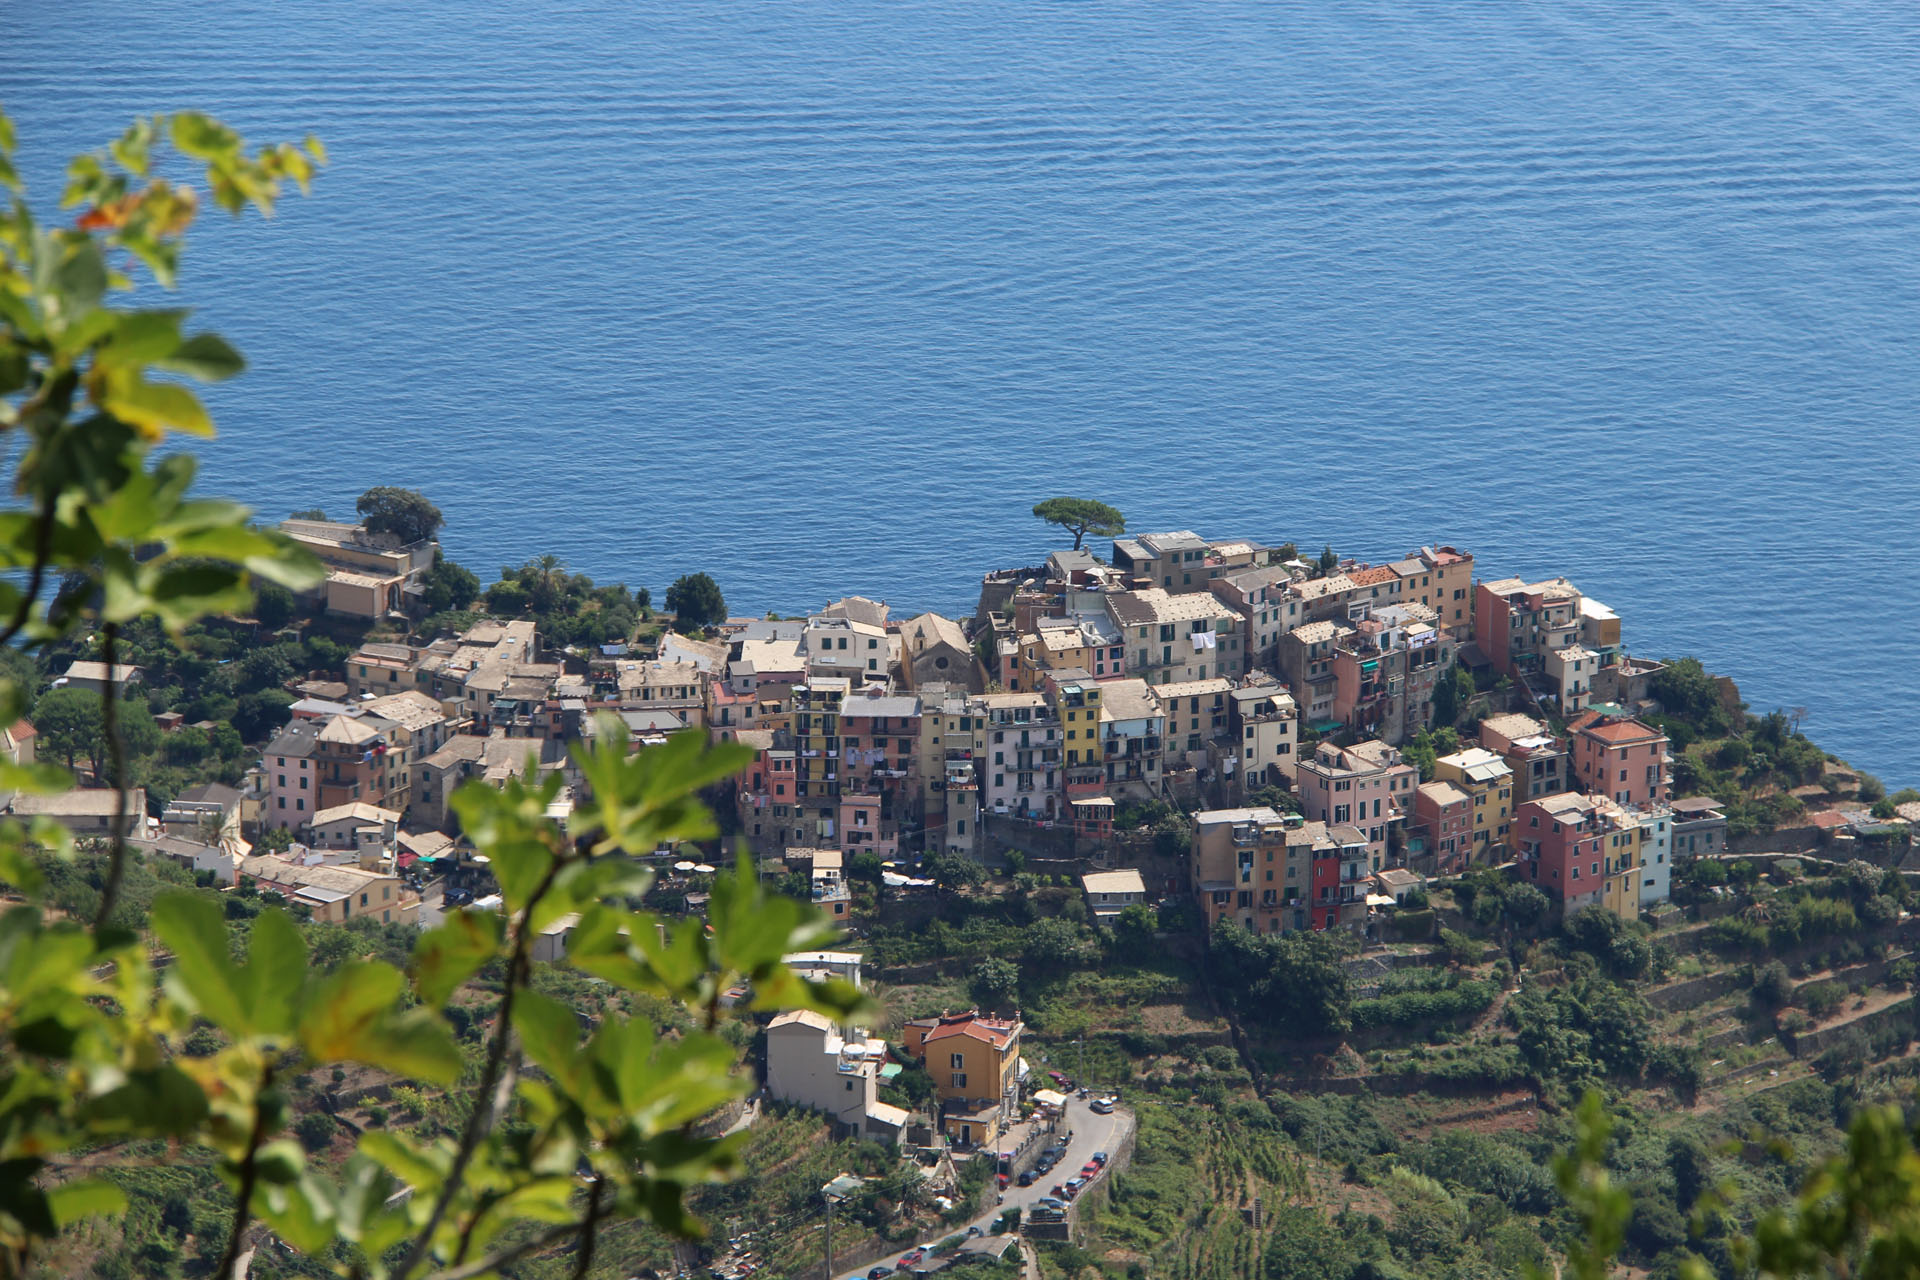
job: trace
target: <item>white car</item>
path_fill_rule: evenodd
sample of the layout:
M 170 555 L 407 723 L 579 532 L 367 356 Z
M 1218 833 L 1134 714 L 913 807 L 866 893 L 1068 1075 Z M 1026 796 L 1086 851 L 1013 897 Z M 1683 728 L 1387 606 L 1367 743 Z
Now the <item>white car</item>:
M 1110 1097 L 1102 1097 L 1094 1099 L 1089 1105 L 1090 1110 L 1097 1114 L 1111 1114 L 1114 1109 L 1114 1100 Z

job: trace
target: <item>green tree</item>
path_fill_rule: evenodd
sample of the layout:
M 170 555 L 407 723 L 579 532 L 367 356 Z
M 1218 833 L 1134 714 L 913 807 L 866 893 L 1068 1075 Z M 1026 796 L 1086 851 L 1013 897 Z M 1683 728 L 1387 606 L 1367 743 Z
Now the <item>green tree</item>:
M 1074 549 L 1081 549 L 1085 536 L 1091 534 L 1101 537 L 1117 537 L 1125 533 L 1125 518 L 1118 509 L 1096 500 L 1063 496 L 1044 500 L 1033 507 L 1032 514 L 1045 522 L 1056 525 L 1074 535 Z
M 257 589 L 253 616 L 267 631 L 276 631 L 286 626 L 296 614 L 296 600 L 292 592 L 274 583 L 263 583 Z
M 1022 942 L 1022 958 L 1029 965 L 1042 970 L 1055 972 L 1073 969 L 1089 957 L 1090 951 L 1088 939 L 1079 927 L 1060 917 L 1049 917 L 1037 921 L 1026 930 Z
M 1452 730 L 1476 694 L 1471 676 L 1463 666 L 1456 664 L 1448 668 L 1436 683 L 1433 704 L 1433 725 L 1436 730 Z
M 103 720 L 102 696 L 90 690 L 75 688 L 58 688 L 43 694 L 34 706 L 32 719 L 38 734 L 38 750 L 61 759 L 71 771 L 80 757 L 92 759 L 100 743 Z
M 1721 701 L 1719 686 L 1697 658 L 1689 656 L 1669 662 L 1649 680 L 1649 692 L 1668 716 L 1681 720 L 1701 736 L 1722 736 L 1737 726 Z
M 969 975 L 969 988 L 972 995 L 982 1008 L 1004 1010 L 1013 1008 L 1017 1000 L 1021 970 L 1009 960 L 996 956 L 984 959 L 974 966 Z
M 480 585 L 476 576 L 470 571 L 436 552 L 434 563 L 422 576 L 422 602 L 429 614 L 468 609 L 480 595 Z
M 1332 575 L 1337 568 L 1340 560 L 1330 544 L 1326 544 L 1316 564 L 1317 577 L 1324 578 Z
M 290 694 L 281 689 L 267 689 L 246 694 L 240 698 L 232 723 L 235 730 L 247 741 L 262 742 L 291 720 L 290 708 L 294 700 Z
M 294 1127 L 294 1134 L 308 1152 L 316 1153 L 327 1150 L 343 1130 L 332 1117 L 320 1112 L 309 1112 L 301 1117 Z
M 442 514 L 429 500 L 416 491 L 390 486 L 376 486 L 363 493 L 356 503 L 356 509 L 369 533 L 391 535 L 404 546 L 433 539 L 444 523 Z
M 980 865 L 972 859 L 956 853 L 944 852 L 935 855 L 927 860 L 924 866 L 925 875 L 934 881 L 937 887 L 946 890 L 961 888 L 979 884 L 984 880 L 985 874 Z
M 684 631 L 700 630 L 723 622 L 727 615 L 726 603 L 718 585 L 707 573 L 700 572 L 678 578 L 668 589 L 665 599 L 666 609 L 675 615 L 676 626 Z
M 324 509 L 316 507 L 296 510 L 289 513 L 288 519 L 294 520 L 324 522 L 328 521 L 328 516 Z
M 1283 1204 L 1272 1209 L 1270 1233 L 1264 1261 L 1266 1280 L 1345 1280 L 1352 1272 L 1354 1260 L 1351 1246 L 1317 1209 L 1301 1205 Z
M 1145 949 L 1151 946 L 1158 927 L 1157 917 L 1151 908 L 1137 903 L 1123 908 L 1113 919 L 1111 927 L 1115 943 L 1121 954 L 1136 956 L 1145 954 Z
M 508 616 L 515 616 L 525 613 L 531 605 L 531 596 L 526 587 L 517 578 L 504 575 L 486 590 L 485 597 L 486 608 L 493 613 Z

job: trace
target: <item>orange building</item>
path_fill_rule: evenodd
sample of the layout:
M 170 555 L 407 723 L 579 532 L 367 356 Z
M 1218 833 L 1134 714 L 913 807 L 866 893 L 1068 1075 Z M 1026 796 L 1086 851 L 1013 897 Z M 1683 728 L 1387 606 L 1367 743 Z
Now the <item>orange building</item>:
M 933 1081 L 942 1129 L 952 1143 L 962 1148 L 991 1146 L 1017 1117 L 1020 1053 L 1024 1025 L 1020 1020 L 983 1016 L 976 1011 L 907 1021 L 903 1030 L 905 1052 L 921 1061 Z

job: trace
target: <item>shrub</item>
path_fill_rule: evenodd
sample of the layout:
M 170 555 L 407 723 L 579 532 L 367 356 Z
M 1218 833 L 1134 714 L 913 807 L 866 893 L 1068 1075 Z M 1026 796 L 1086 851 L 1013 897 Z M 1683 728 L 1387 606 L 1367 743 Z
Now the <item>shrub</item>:
M 1498 991 L 1496 984 L 1489 981 L 1467 981 L 1449 989 L 1428 992 L 1410 991 L 1355 1002 L 1352 1008 L 1352 1024 L 1356 1030 L 1389 1025 L 1401 1025 L 1482 1011 L 1491 1004 Z
M 1805 985 L 1796 994 L 1797 1001 L 1813 1019 L 1818 1020 L 1828 1016 L 1838 1009 L 1847 997 L 1847 989 L 1839 982 L 1822 982 Z
M 1752 992 L 1755 1002 L 1763 1008 L 1778 1009 L 1789 1003 L 1793 994 L 1793 983 L 1784 964 L 1776 960 L 1763 965 L 1755 971 Z
M 318 1112 L 310 1112 L 301 1116 L 294 1126 L 294 1133 L 302 1145 L 310 1152 L 318 1153 L 329 1148 L 340 1128 L 331 1116 Z

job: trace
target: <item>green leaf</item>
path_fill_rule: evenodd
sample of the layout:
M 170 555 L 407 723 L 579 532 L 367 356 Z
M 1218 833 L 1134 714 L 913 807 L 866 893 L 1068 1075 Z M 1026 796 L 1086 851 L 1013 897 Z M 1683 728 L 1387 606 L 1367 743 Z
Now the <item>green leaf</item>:
M 252 926 L 248 965 L 244 976 L 250 987 L 247 1000 L 254 1026 L 263 1033 L 281 1035 L 291 1033 L 307 979 L 308 955 L 306 940 L 291 917 L 283 908 L 271 908 L 259 914 Z
M 304 1171 L 287 1183 L 267 1183 L 257 1188 L 254 1208 L 276 1234 L 303 1253 L 319 1253 L 331 1243 L 335 1234 L 335 1210 L 332 1197 L 324 1183 Z
M 103 362 L 141 368 L 171 355 L 181 344 L 180 326 L 187 313 L 179 309 L 128 312 L 120 315 L 114 321 L 109 341 L 99 350 L 98 357 Z
M 357 1143 L 359 1153 L 375 1161 L 394 1176 L 419 1192 L 436 1192 L 444 1183 L 448 1172 L 447 1155 L 443 1150 L 420 1150 L 390 1131 L 367 1131 Z
M 125 1213 L 128 1207 L 126 1196 L 120 1188 L 102 1179 L 89 1178 L 64 1183 L 49 1189 L 47 1196 L 55 1222 L 62 1230 L 87 1216 L 110 1216 Z
M 175 955 L 167 978 L 183 1002 L 219 1027 L 239 1037 L 251 1031 L 241 976 L 230 958 L 226 924 L 222 910 L 215 902 L 195 894 L 171 891 L 156 898 L 152 908 L 153 931 Z
M 433 1008 L 441 1008 L 456 990 L 467 981 L 498 952 L 501 944 L 502 922 L 497 913 L 457 910 L 447 916 L 441 926 L 423 933 L 416 942 L 413 959 L 413 974 L 416 990 L 424 1003 Z
M 158 368 L 192 377 L 207 382 L 219 381 L 235 376 L 244 371 L 246 363 L 240 353 L 223 339 L 212 333 L 200 333 L 189 337 L 167 356 L 154 360 Z
M 104 295 L 108 284 L 108 274 L 106 262 L 98 244 L 89 238 L 74 244 L 55 270 L 52 284 L 62 296 L 70 320 L 96 307 Z
M 514 1028 L 529 1058 L 562 1083 L 567 1082 L 574 1076 L 580 1030 L 576 1017 L 566 1006 L 558 1001 L 530 990 L 522 990 L 516 997 L 512 1016 Z
M 414 1008 L 386 1019 L 375 1027 L 370 1041 L 358 1056 L 358 1060 L 404 1076 L 435 1084 L 451 1084 L 459 1078 L 465 1063 L 451 1028 L 425 1008 Z
M 231 156 L 242 145 L 239 135 L 213 118 L 198 112 L 188 111 L 172 115 L 170 122 L 170 135 L 176 148 L 186 155 L 199 160 L 217 160 Z
M 196 1132 L 209 1113 L 206 1095 L 192 1078 L 170 1063 L 153 1070 L 130 1072 L 125 1082 L 91 1100 L 84 1111 L 90 1124 L 101 1131 L 160 1136 L 182 1136 Z
M 113 417 L 149 435 L 158 435 L 172 429 L 206 437 L 215 434 L 211 418 L 197 397 L 190 390 L 176 384 L 134 381 L 115 388 L 104 400 L 103 407 Z
M 317 988 L 299 1023 L 300 1042 L 317 1062 L 356 1061 L 436 1083 L 446 1083 L 458 1077 L 463 1063 L 450 1028 L 423 1008 L 395 1014 L 394 1010 L 405 990 L 401 974 L 391 966 L 379 963 L 357 963 L 344 966 Z

